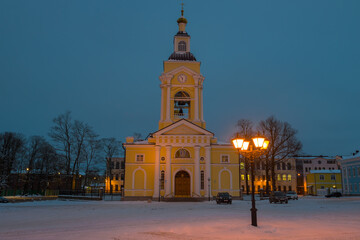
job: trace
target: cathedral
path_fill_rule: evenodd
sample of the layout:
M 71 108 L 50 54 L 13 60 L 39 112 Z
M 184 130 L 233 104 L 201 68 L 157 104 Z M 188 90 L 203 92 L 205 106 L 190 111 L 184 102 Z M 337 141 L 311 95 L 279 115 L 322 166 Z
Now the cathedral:
M 204 100 L 203 95 L 204 77 L 200 70 L 200 63 L 191 52 L 190 36 L 186 31 L 187 20 L 183 15 L 183 9 L 180 17 L 177 21 L 178 25 L 178 31 L 173 40 L 174 51 L 163 64 L 163 71 L 159 78 L 161 82 L 161 110 L 159 128 L 156 132 L 151 133 L 145 141 L 134 141 L 134 137 L 128 137 L 123 145 L 125 150 L 125 164 L 124 197 L 128 200 L 148 199 L 189 198 L 205 199 L 214 196 L 219 192 L 228 192 L 235 198 L 240 198 L 240 186 L 244 184 L 244 175 L 240 173 L 240 166 L 238 153 L 230 143 L 220 144 L 214 134 L 206 128 L 203 111 Z

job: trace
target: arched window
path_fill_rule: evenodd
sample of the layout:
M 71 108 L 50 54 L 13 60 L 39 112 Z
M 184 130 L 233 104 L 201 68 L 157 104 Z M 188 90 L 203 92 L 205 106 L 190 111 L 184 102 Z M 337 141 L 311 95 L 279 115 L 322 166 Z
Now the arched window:
M 291 170 L 291 163 L 287 163 L 287 170 Z
M 204 171 L 201 171 L 201 190 L 204 190 Z
M 186 51 L 186 42 L 184 41 L 180 41 L 178 44 L 178 51 Z
M 180 149 L 176 152 L 175 157 L 176 158 L 190 158 L 190 153 L 185 149 Z
M 282 164 L 282 170 L 286 170 L 286 166 L 284 162 Z
M 281 181 L 281 176 L 282 175 L 278 174 L 278 181 Z
M 282 177 L 284 182 L 285 180 L 286 182 L 286 175 L 284 173 Z
M 291 174 L 288 174 L 288 181 L 291 181 Z
M 187 119 L 190 118 L 190 96 L 187 92 L 183 91 L 178 91 L 174 96 L 174 118 L 183 118 Z

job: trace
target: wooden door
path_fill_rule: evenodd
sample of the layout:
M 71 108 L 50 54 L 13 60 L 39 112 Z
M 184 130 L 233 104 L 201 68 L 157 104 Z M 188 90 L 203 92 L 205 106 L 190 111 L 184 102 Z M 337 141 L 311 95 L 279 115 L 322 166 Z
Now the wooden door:
M 185 171 L 179 171 L 175 176 L 175 196 L 181 197 L 190 196 L 190 175 Z

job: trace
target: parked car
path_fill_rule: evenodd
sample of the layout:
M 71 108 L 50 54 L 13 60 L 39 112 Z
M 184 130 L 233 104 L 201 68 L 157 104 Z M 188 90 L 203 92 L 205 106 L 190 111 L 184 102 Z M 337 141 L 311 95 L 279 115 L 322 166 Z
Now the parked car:
M 275 202 L 274 203 L 280 202 L 278 203 L 288 203 L 288 199 L 285 193 L 280 191 L 275 191 L 271 193 L 269 197 L 269 202 L 271 203 Z
M 339 192 L 333 192 L 327 195 L 324 196 L 328 198 L 333 197 L 340 197 L 343 195 Z
M 223 203 L 232 204 L 232 196 L 227 192 L 219 192 L 216 197 L 216 200 L 217 204 Z
M 286 194 L 286 195 L 289 201 L 290 200 L 298 200 L 298 196 L 296 192 L 294 191 L 288 191 Z
M 9 203 L 9 200 L 5 198 L 0 196 L 0 203 Z

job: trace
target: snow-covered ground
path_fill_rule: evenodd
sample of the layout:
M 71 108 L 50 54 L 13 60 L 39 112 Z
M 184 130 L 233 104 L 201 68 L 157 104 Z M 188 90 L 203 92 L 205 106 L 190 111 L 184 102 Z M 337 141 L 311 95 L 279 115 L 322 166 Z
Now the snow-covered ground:
M 57 200 L 9 204 L 0 204 L 0 239 L 24 239 L 28 240 L 37 239 L 75 239 L 79 240 L 100 239 L 118 240 L 125 239 L 245 239 L 360 239 L 360 197 L 345 197 L 338 199 L 328 199 L 317 197 L 307 197 L 284 204 L 271 204 L 267 201 L 257 201 L 258 215 L 258 227 L 251 227 L 250 222 L 251 201 L 234 201 L 232 205 L 218 205 L 214 202 L 187 203 L 143 202 L 77 201 L 61 201 Z

